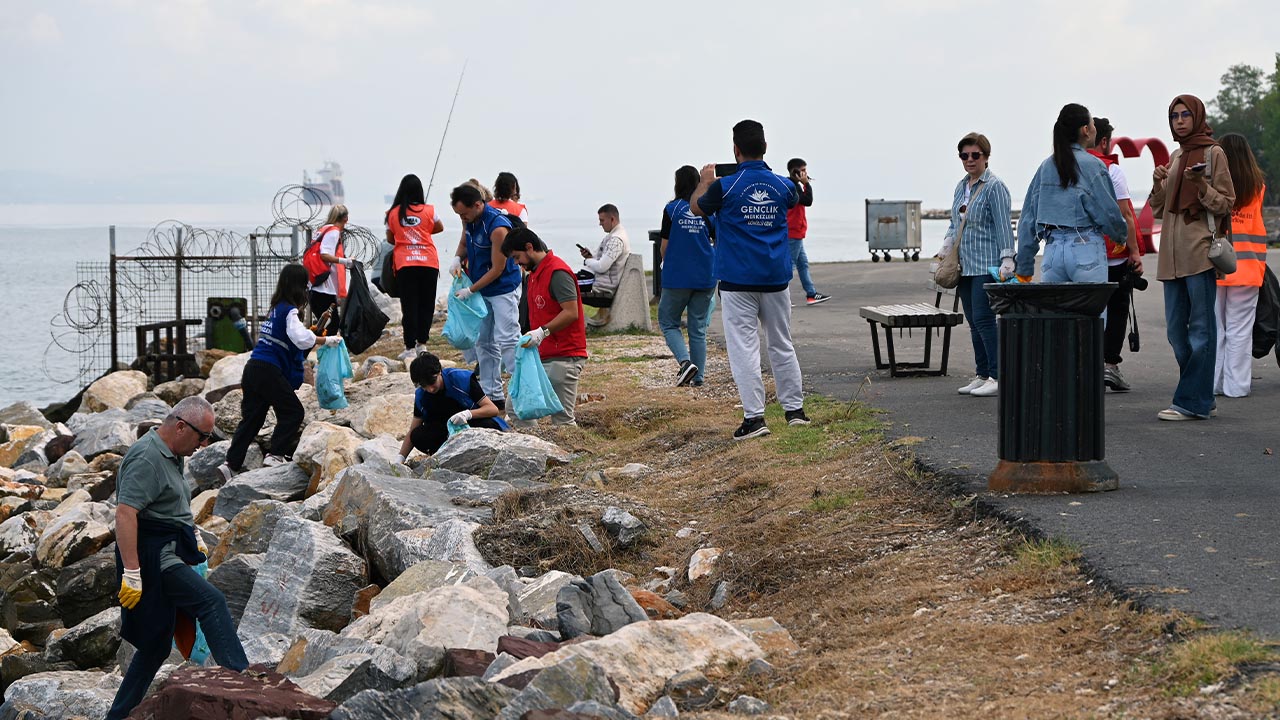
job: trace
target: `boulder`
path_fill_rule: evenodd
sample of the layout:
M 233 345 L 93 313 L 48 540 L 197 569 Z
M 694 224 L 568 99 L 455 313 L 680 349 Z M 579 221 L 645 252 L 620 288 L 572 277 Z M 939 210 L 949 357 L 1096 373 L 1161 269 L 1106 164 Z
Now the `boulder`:
M 2 656 L 19 645 L 19 644 L 6 629 L 0 628 L 0 656 Z
M 674 701 L 671 697 L 664 695 L 651 705 L 644 717 L 665 718 L 675 718 L 679 716 L 679 710 Z
M 511 483 L 499 480 L 485 479 L 448 470 L 435 469 L 424 479 L 441 483 L 444 491 L 463 503 L 492 505 L 501 495 L 514 489 Z
M 514 568 L 510 564 L 487 570 L 484 574 L 506 592 L 508 597 L 508 604 L 511 622 L 520 622 L 523 614 L 519 602 L 519 594 L 524 588 L 524 583 Z
M 5 437 L 0 437 L 0 465 L 6 467 L 14 467 L 19 459 L 32 445 L 46 439 L 45 434 L 50 432 L 42 427 L 34 425 L 18 425 L 14 426 L 5 426 Z
M 110 472 L 117 472 L 123 460 L 122 454 L 112 453 L 106 453 L 95 456 L 89 463 L 89 473 Z
M 325 422 L 314 422 L 306 427 L 293 456 L 294 461 L 316 481 L 312 484 L 316 490 L 322 490 L 332 482 L 339 472 L 350 466 L 358 463 L 356 452 L 365 440 L 351 429 Z
M 335 703 L 307 694 L 285 676 L 275 672 L 251 672 L 241 673 L 219 667 L 185 667 L 175 671 L 132 712 L 131 717 L 148 718 L 152 720 L 186 720 L 190 718 L 238 719 L 287 717 L 302 720 L 325 720 L 336 707 Z
M 194 521 L 197 525 L 203 522 L 212 516 L 218 493 L 218 490 L 214 489 L 201 492 L 191 499 L 191 508 Z
M 370 370 L 376 365 L 382 365 L 386 373 L 378 373 L 381 374 L 405 371 L 405 366 L 403 362 L 382 356 L 374 355 L 366 358 L 355 371 L 355 378 L 357 381 L 376 376 L 376 374 L 371 375 Z
M 395 535 L 401 531 L 436 527 L 446 520 L 454 518 L 475 522 L 490 519 L 492 512 L 487 508 L 460 507 L 453 504 L 450 496 L 434 483 L 425 483 L 415 478 L 402 478 L 370 472 L 365 466 L 354 466 L 342 474 L 324 516 L 324 522 L 332 526 L 339 535 L 363 550 L 377 576 L 386 581 L 394 580 L 403 569 L 401 548 L 406 542 Z
M 740 695 L 730 702 L 727 706 L 727 710 L 731 713 L 739 715 L 763 715 L 770 712 L 771 706 L 766 702 L 758 698 L 748 695 Z
M 364 678 L 368 683 L 362 689 L 376 689 L 387 690 L 405 687 L 414 683 L 418 670 L 416 662 L 385 646 L 362 639 L 342 636 L 327 630 L 309 628 L 302 631 L 277 665 L 277 671 L 295 679 L 311 675 L 336 658 L 353 655 L 367 657 L 371 662 Z
M 38 651 L 28 642 L 17 646 L 9 653 L 0 658 L 0 691 L 6 690 L 9 685 L 22 678 L 40 673 L 67 671 L 77 671 L 75 664 L 69 661 L 54 661 L 49 659 L 45 653 Z M 0 718 L 8 717 L 4 714 L 0 713 Z
M 54 429 L 54 424 L 48 421 L 35 405 L 28 401 L 20 401 L 0 409 L 0 425 L 11 425 L 38 426 L 47 430 Z
M 604 636 L 612 633 L 632 623 L 648 620 L 648 616 L 631 595 L 619 582 L 614 574 L 604 571 L 587 578 L 576 578 L 560 589 L 557 599 L 557 614 L 561 636 L 565 639 L 586 635 Z
M 59 434 L 45 444 L 45 458 L 51 462 L 55 462 L 74 446 L 75 437 L 67 427 L 60 423 L 55 426 L 55 431 Z
M 447 586 L 460 584 L 477 575 L 464 564 L 433 560 L 425 560 L 409 567 L 379 593 L 370 603 L 370 610 L 375 611 L 399 598 Z
M 394 538 L 397 561 L 394 569 L 398 574 L 411 566 L 426 560 L 437 560 L 464 564 L 476 574 L 487 573 L 491 568 L 474 543 L 473 534 L 480 524 L 455 518 L 442 521 L 436 528 L 422 528 L 396 532 Z
M 386 648 L 369 643 L 363 643 L 374 650 L 361 648 L 356 652 L 334 655 L 324 660 L 304 675 L 291 675 L 301 689 L 309 694 L 341 703 L 362 690 L 393 690 L 414 683 L 417 668 L 415 663 Z M 393 662 L 394 677 L 388 675 L 385 668 L 380 667 L 375 652 L 380 654 L 384 662 Z M 292 648 L 281 663 L 289 659 Z
M 82 396 L 81 411 L 96 413 L 111 409 L 123 409 L 128 401 L 136 395 L 146 392 L 148 388 L 148 379 L 145 373 L 133 370 L 124 370 L 111 373 L 91 383 Z
M 465 648 L 492 651 L 496 648 L 498 638 L 505 634 L 508 618 L 506 594 L 487 578 L 476 577 L 461 585 L 451 585 L 395 599 L 354 622 L 341 633 L 345 637 L 358 638 L 382 644 L 417 662 L 420 675 L 428 677 L 439 671 L 446 648 Z
M 551 570 L 528 583 L 519 593 L 519 604 L 522 620 L 532 620 L 542 627 L 554 627 L 558 624 L 557 613 L 557 601 L 560 591 L 578 576 L 555 570 Z
M 32 483 L 21 482 L 16 480 L 0 480 L 0 497 L 16 497 L 25 500 L 32 500 L 39 499 L 44 493 L 46 489 L 44 486 Z M 18 473 L 13 476 L 18 478 Z
M 79 452 L 72 450 L 66 453 L 49 467 L 45 474 L 46 478 L 46 484 L 52 487 L 65 487 L 69 478 L 74 475 L 89 472 L 89 463 Z
M 17 497 L 0 497 L 0 523 L 7 520 L 16 513 L 20 515 L 25 512 L 30 508 L 30 501 Z M 1 553 L 0 557 L 4 557 Z
M 86 459 L 91 459 L 105 453 L 124 454 L 136 439 L 135 424 L 131 422 L 125 410 L 111 410 L 93 415 L 76 414 L 67 422 L 75 433 L 73 449 Z
M 93 671 L 57 671 L 37 673 L 17 680 L 5 689 L 4 703 L 0 708 L 0 717 L 28 720 L 71 718 L 104 718 L 110 708 L 122 679 L 118 674 Z
M 118 607 L 117 595 L 119 590 L 114 553 L 108 547 L 104 550 L 84 559 L 63 567 L 56 577 L 56 591 L 58 599 L 58 610 L 62 623 L 67 627 L 73 627 L 102 611 Z
M 171 406 L 188 397 L 201 394 L 205 387 L 205 381 L 201 378 L 188 378 L 166 382 L 156 385 L 153 391 L 156 396 Z
M 208 348 L 210 349 L 199 350 L 195 352 L 195 357 L 196 363 L 199 367 L 201 379 L 207 378 L 210 374 L 215 363 L 223 358 L 233 356 L 237 354 L 232 351 L 218 348 Z
M 184 474 L 192 490 L 192 494 L 196 495 L 207 490 L 220 488 L 226 481 L 218 470 L 218 466 L 225 462 L 227 452 L 230 446 L 230 440 L 223 440 L 208 445 L 200 449 L 186 460 Z M 242 469 L 251 470 L 262 467 L 263 454 L 257 443 L 251 443 L 246 453 L 246 458 Z
M 309 475 L 295 463 L 286 463 L 272 467 L 267 467 L 242 473 L 220 488 L 213 514 L 230 520 L 254 500 L 273 500 L 288 502 L 302 499 L 310 481 Z
M 567 656 L 563 660 L 541 669 L 511 702 L 498 715 L 498 720 L 520 720 L 533 711 L 569 707 L 578 701 L 593 701 L 606 706 L 613 706 L 615 702 L 615 693 L 608 676 L 602 668 L 584 656 Z
M 494 653 L 484 650 L 454 648 L 446 650 L 442 664 L 441 677 L 482 677 L 485 671 L 495 658 Z
M 617 507 L 610 506 L 606 508 L 602 519 L 602 523 L 609 534 L 620 547 L 628 547 L 644 534 L 646 527 L 644 523 L 630 513 Z
M 23 551 L 33 552 L 35 544 L 46 527 L 53 518 L 53 514 L 48 511 L 31 511 L 12 516 L 0 523 L 0 557 L 5 557 L 12 553 Z
M 401 443 L 393 435 L 380 435 L 370 440 L 365 441 L 355 450 L 356 464 L 367 463 L 376 459 L 391 465 L 399 464 L 397 460 Z
M 276 526 L 282 518 L 295 516 L 292 507 L 277 500 L 254 500 L 231 519 L 229 527 L 221 534 L 218 545 L 209 556 L 209 568 L 215 568 L 228 559 L 242 553 L 249 554 L 266 552 L 273 538 Z
M 36 645 L 43 645 L 51 632 L 63 626 L 57 607 L 56 580 L 57 572 L 50 569 L 32 570 L 27 563 L 17 563 L 11 567 L 15 574 L 7 580 L 0 596 L 0 625 L 7 629 L 15 640 L 31 642 Z
M 291 636 L 308 627 L 340 631 L 350 619 L 355 593 L 367 584 L 366 564 L 337 538 L 330 528 L 320 523 L 291 516 L 279 520 L 263 563 L 256 576 L 252 592 L 239 626 L 240 635 L 251 639 L 265 633 L 280 633 Z
M 35 560 L 38 567 L 61 568 L 93 554 L 113 540 L 114 509 L 104 503 L 90 502 L 75 506 L 49 523 L 35 543 Z
M 506 705 L 518 695 L 518 690 L 472 677 L 433 679 L 409 688 L 388 692 L 370 690 L 356 694 L 333 712 L 332 720 L 385 720 L 392 717 L 398 720 L 436 720 L 442 718 L 453 720 L 488 720 L 496 717 Z
M 694 582 L 701 578 L 709 575 L 713 572 L 722 552 L 722 548 L 702 548 L 695 551 L 690 560 L 688 570 L 688 578 L 690 582 Z
M 563 646 L 559 650 L 539 658 L 527 658 L 505 669 L 493 679 L 497 681 L 534 670 L 551 667 L 571 656 L 579 656 L 598 664 L 620 688 L 619 706 L 630 712 L 639 714 L 662 694 L 666 679 L 680 672 L 733 663 L 745 664 L 764 655 L 763 651 L 753 642 L 722 619 L 705 613 L 694 613 L 678 620 L 656 621 L 631 624 L 606 637 Z
M 499 652 L 517 661 L 529 657 L 540 657 L 559 649 L 562 643 L 554 641 L 550 642 L 538 641 L 509 635 L 500 638 L 497 647 Z
M 111 666 L 121 641 L 120 634 L 121 615 L 119 606 L 103 610 L 66 631 L 48 643 L 46 653 L 52 661 L 62 660 L 74 662 L 77 667 L 84 670 Z
M 520 487 L 531 487 L 537 484 L 536 480 L 544 474 L 547 465 L 545 453 L 538 449 L 517 446 L 505 448 L 499 452 L 489 470 L 488 479 L 505 482 Z
M 202 392 L 206 398 L 214 391 L 240 383 L 245 365 L 251 356 L 251 352 L 225 356 L 215 361 L 209 370 Z
M 505 450 L 515 453 L 522 453 L 526 462 L 530 458 L 543 457 L 542 472 L 549 464 L 564 464 L 570 462 L 573 456 L 551 443 L 531 435 L 513 432 L 504 433 L 496 430 L 475 428 L 451 437 L 432 457 L 432 466 L 481 477 L 489 477 L 493 465 Z
M 800 648 L 786 629 L 772 617 L 764 617 L 738 620 L 732 622 L 733 626 L 758 645 L 768 657 L 791 656 L 800 653 Z
M 707 709 L 714 703 L 719 692 L 719 688 L 706 677 L 703 673 L 696 670 L 686 670 L 670 677 L 667 681 L 664 689 L 665 697 L 671 698 L 679 709 L 685 711 L 695 711 Z
M 237 385 L 222 388 L 211 393 L 206 392 L 206 396 L 213 405 L 216 417 L 216 427 L 220 434 L 227 437 L 232 437 L 242 419 L 243 390 Z M 276 420 L 274 410 L 268 409 L 267 415 L 262 426 L 254 438 L 258 442 L 267 442 L 274 430 Z M 221 395 L 221 399 L 213 400 L 217 395 Z M 304 428 L 306 423 L 304 415 Z
M 266 557 L 264 553 L 239 553 L 220 563 L 208 573 L 207 580 L 224 594 L 233 621 L 238 625 L 242 618 L 244 611 L 252 592 L 257 575 Z
M 365 401 L 355 414 L 353 421 L 353 428 L 364 437 L 371 438 L 384 434 L 390 435 L 398 439 L 403 439 L 413 419 L 412 411 L 415 399 L 414 393 L 377 396 Z
M 68 493 L 74 493 L 82 491 L 88 494 L 89 498 L 96 502 L 104 502 L 115 495 L 116 489 L 117 471 L 87 472 L 74 475 L 68 480 L 66 489 Z

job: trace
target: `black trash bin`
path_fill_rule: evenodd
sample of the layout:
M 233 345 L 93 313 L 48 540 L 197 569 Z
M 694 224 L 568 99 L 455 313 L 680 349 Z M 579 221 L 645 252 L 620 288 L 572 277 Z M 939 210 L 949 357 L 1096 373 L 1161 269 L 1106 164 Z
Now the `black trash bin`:
M 661 239 L 661 230 L 648 230 L 648 236 L 649 240 L 653 245 L 653 261 L 652 265 L 653 289 L 653 293 L 651 303 L 655 302 L 660 298 L 661 292 L 661 270 L 662 262 Z
M 987 482 L 991 491 L 1040 493 L 1089 492 L 1118 489 L 1118 476 L 1104 461 L 1104 395 L 1103 322 L 1101 315 L 1117 283 L 991 283 L 984 285 L 994 312 L 998 314 L 1000 375 L 998 464 Z

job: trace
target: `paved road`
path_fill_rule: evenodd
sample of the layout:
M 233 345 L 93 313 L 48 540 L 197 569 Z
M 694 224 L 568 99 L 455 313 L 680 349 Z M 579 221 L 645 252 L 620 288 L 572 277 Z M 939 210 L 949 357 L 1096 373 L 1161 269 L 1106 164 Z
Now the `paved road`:
M 1273 638 L 1280 635 L 1280 373 L 1273 356 L 1254 362 L 1253 395 L 1243 399 L 1219 398 L 1219 417 L 1208 421 L 1175 423 L 1156 421 L 1155 413 L 1169 404 L 1178 370 L 1164 335 L 1162 285 L 1152 279 L 1148 292 L 1135 294 L 1143 347 L 1137 355 L 1126 352 L 1122 370 L 1135 388 L 1128 394 L 1107 393 L 1107 461 L 1122 479 L 1119 491 L 1078 496 L 987 496 L 1008 513 L 1026 520 L 1048 535 L 1078 542 L 1088 562 L 1100 576 L 1142 602 L 1193 612 L 1216 626 L 1250 628 Z M 860 306 L 896 302 L 933 301 L 925 286 L 927 262 L 818 264 L 811 269 L 818 289 L 836 298 L 820 306 L 806 307 L 797 283 L 793 283 L 793 331 L 808 389 L 842 399 L 849 399 L 866 376 L 872 381 L 860 398 L 889 411 L 890 437 L 920 436 L 926 439 L 914 448 L 926 466 L 964 478 L 971 492 L 986 494 L 986 477 L 996 464 L 997 399 L 960 396 L 954 390 L 973 375 L 973 354 L 967 324 L 954 331 L 948 378 L 889 378 L 887 371 L 875 371 L 867 322 L 857 315 Z M 900 359 L 923 351 L 922 334 L 897 342 Z

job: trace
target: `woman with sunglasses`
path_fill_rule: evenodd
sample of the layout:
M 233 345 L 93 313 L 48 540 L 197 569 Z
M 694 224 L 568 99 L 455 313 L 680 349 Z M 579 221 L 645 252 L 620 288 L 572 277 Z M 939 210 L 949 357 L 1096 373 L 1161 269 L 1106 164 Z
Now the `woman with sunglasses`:
M 1157 414 L 1158 419 L 1173 421 L 1207 419 L 1214 413 L 1214 376 L 1217 340 L 1215 313 L 1217 294 L 1217 273 L 1207 255 L 1213 233 L 1227 233 L 1236 198 L 1227 155 L 1212 135 L 1202 100 L 1190 94 L 1178 95 L 1169 105 L 1169 128 L 1179 147 L 1171 156 L 1168 165 L 1155 167 L 1149 202 L 1154 214 L 1162 218 L 1157 277 L 1164 285 L 1167 336 L 1178 363 L 1180 376 L 1171 405 Z M 1218 227 L 1210 228 L 1209 215 L 1213 215 Z
M 979 397 L 991 397 L 998 393 L 998 356 L 996 320 L 982 285 L 991 279 L 988 269 L 999 265 L 1002 278 L 1012 277 L 1013 271 L 1013 234 L 1011 228 L 1011 196 L 1005 184 L 989 170 L 990 143 L 985 135 L 974 132 L 961 137 L 957 147 L 965 174 L 954 189 L 950 223 L 938 259 L 944 257 L 955 242 L 960 242 L 959 252 L 961 275 L 956 291 L 961 300 L 965 317 L 970 329 L 976 364 L 976 374 L 969 383 L 958 389 L 958 393 Z
M 295 392 L 303 383 L 305 354 L 317 344 L 318 337 L 299 320 L 299 310 L 307 301 L 308 272 L 301 264 L 291 263 L 282 267 L 271 303 L 270 313 L 259 329 L 259 338 L 245 367 L 241 382 L 243 394 L 241 420 L 236 429 L 220 472 L 226 480 L 241 471 L 248 448 L 264 424 L 268 409 L 275 410 L 276 424 L 264 462 L 264 467 L 286 463 L 296 446 L 305 411 Z M 324 337 L 325 345 L 336 346 L 340 341 L 339 336 Z M 330 314 L 326 310 L 317 323 L 317 327 L 326 327 Z

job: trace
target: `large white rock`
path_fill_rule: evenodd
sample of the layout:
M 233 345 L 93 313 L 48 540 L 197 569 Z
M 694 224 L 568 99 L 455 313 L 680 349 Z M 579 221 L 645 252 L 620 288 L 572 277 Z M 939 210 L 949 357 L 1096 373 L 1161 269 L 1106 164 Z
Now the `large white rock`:
M 703 613 L 694 613 L 679 619 L 633 623 L 606 637 L 565 646 L 539 658 L 526 658 L 496 674 L 491 680 L 496 681 L 528 671 L 551 667 L 570 657 L 580 656 L 600 666 L 620 689 L 619 705 L 630 712 L 641 715 L 661 694 L 667 679 L 681 672 L 731 663 L 746 663 L 766 655 L 757 645 L 727 622 L 715 616 Z
M 53 517 L 53 513 L 46 511 L 28 511 L 8 518 L 0 524 L 0 558 L 15 552 L 22 551 L 32 551 L 36 542 Z
M 246 472 L 236 476 L 232 480 L 221 487 L 212 514 L 231 520 L 250 503 L 256 500 L 274 500 L 282 502 L 302 500 L 310 480 L 310 476 L 295 463 L 285 464 Z
M 0 410 L 0 424 L 13 425 L 32 425 L 39 426 L 45 429 L 54 429 L 54 424 L 48 421 L 34 404 L 29 401 L 19 401 Z
M 314 422 L 306 426 L 292 459 L 313 478 L 319 473 L 319 480 L 316 486 L 318 490 L 322 490 L 329 485 L 341 470 L 358 463 L 357 451 L 366 440 L 349 428 L 322 422 Z
M 413 419 L 414 393 L 377 396 L 366 401 L 353 419 L 353 426 L 356 431 L 367 438 L 371 438 L 384 434 L 390 435 L 398 439 L 403 439 Z
M 110 409 L 123 409 L 130 399 L 148 390 L 148 378 L 144 372 L 132 370 L 125 370 L 111 373 L 93 382 L 83 394 L 80 411 L 99 412 Z
M 59 671 L 33 674 L 17 680 L 4 691 L 4 704 L 0 706 L 0 717 L 47 718 L 102 718 L 107 714 L 122 680 L 119 674 L 90 671 Z
M 418 670 L 416 662 L 385 646 L 358 638 L 341 636 L 330 631 L 304 628 L 279 663 L 277 671 L 297 681 L 308 693 L 340 702 L 356 692 L 365 689 L 389 690 L 410 685 L 416 680 Z M 359 663 L 351 663 L 352 656 L 361 657 L 368 661 L 368 665 L 362 668 Z M 347 661 L 333 662 L 345 656 Z M 306 683 L 300 679 L 310 677 Z
M 240 383 L 245 365 L 251 356 L 251 351 L 239 354 L 221 358 L 212 367 L 203 388 L 202 395 L 207 396 L 215 390 Z
M 68 421 L 69 428 L 76 434 L 73 449 L 86 459 L 91 459 L 104 453 L 124 454 L 137 438 L 136 425 L 127 412 L 120 409 L 112 409 L 96 414 L 75 413 Z
M 475 576 L 474 572 L 462 564 L 433 560 L 427 560 L 409 567 L 372 599 L 370 606 L 371 610 L 376 610 L 389 604 L 396 599 L 441 587 L 461 584 Z
M 53 487 L 65 487 L 67 480 L 78 474 L 89 472 L 89 464 L 80 453 L 73 449 L 67 452 L 52 465 L 45 473 L 48 484 Z
M 525 619 L 536 620 L 541 627 L 554 627 L 557 623 L 557 600 L 560 590 L 579 576 L 555 570 L 550 571 L 528 582 L 518 594 L 519 606 Z
M 473 540 L 474 531 L 480 527 L 478 523 L 456 518 L 451 518 L 440 523 L 434 528 L 422 528 L 395 532 L 395 540 L 398 545 L 396 569 L 400 572 L 423 561 L 434 560 L 462 564 L 476 574 L 483 574 L 493 568 L 479 551 Z
M 35 545 L 35 560 L 37 565 L 43 567 L 60 568 L 94 554 L 113 539 L 114 510 L 105 503 L 90 502 L 77 505 L 51 521 L 41 534 Z
M 532 452 L 543 459 L 544 464 L 563 464 L 571 461 L 574 456 L 553 444 L 535 436 L 512 432 L 507 433 L 481 428 L 459 433 L 448 440 L 432 458 L 433 464 L 437 467 L 481 477 L 489 477 L 491 468 L 502 454 L 509 449 L 519 451 L 526 456 Z
M 2 436 L 6 441 L 0 444 L 0 466 L 9 467 L 13 466 L 19 457 L 31 447 L 39 443 L 49 431 L 37 425 L 6 425 Z

